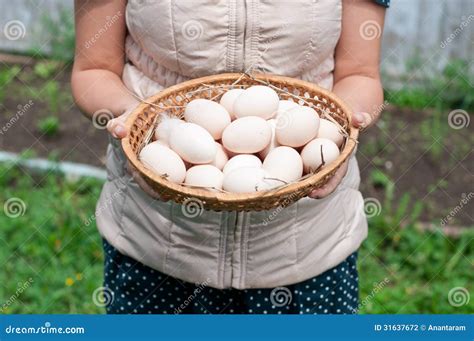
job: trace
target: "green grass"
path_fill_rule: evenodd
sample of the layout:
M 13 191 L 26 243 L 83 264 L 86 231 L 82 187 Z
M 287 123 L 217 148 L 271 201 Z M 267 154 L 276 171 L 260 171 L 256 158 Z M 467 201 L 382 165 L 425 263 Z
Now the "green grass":
M 36 175 L 34 180 L 18 168 L 3 165 L 0 169 L 0 203 L 2 207 L 9 198 L 21 198 L 26 208 L 23 215 L 13 218 L 0 213 L 0 305 L 14 295 L 14 299 L 3 312 L 9 313 L 104 313 L 103 309 L 93 304 L 92 297 L 94 290 L 102 285 L 102 269 L 103 259 L 100 239 L 94 224 L 85 224 L 94 213 L 95 204 L 101 189 L 101 182 L 84 179 L 72 183 L 60 175 Z M 412 203 L 407 195 L 397 203 L 393 202 L 393 187 L 387 179 L 378 178 L 387 188 L 386 200 L 381 204 L 382 212 L 370 220 L 370 233 L 359 254 L 361 301 L 365 302 L 361 307 L 361 313 L 468 313 L 474 310 L 474 298 L 466 305 L 455 307 L 448 303 L 448 292 L 455 287 L 465 287 L 472 295 L 474 279 L 473 263 L 474 259 L 473 235 L 472 230 L 464 233 L 457 239 L 448 238 L 439 232 L 423 232 L 416 228 L 416 221 L 422 207 L 420 203 Z M 18 288 L 31 281 L 21 293 L 16 294 Z M 405 229 L 398 228 L 400 221 L 404 221 Z
M 415 109 L 436 108 L 440 110 L 444 110 L 448 108 L 457 109 L 463 109 L 473 113 L 474 109 L 474 93 L 472 89 L 474 82 L 474 75 L 469 69 L 469 62 L 465 60 L 453 59 L 446 65 L 442 71 L 433 76 L 432 70 L 425 71 L 420 72 L 424 81 L 417 83 L 411 79 L 413 71 L 418 71 L 422 70 L 421 66 L 415 63 L 411 66 L 407 66 L 407 73 L 400 78 L 404 86 L 394 89 L 385 89 L 385 99 L 390 103 L 396 106 Z

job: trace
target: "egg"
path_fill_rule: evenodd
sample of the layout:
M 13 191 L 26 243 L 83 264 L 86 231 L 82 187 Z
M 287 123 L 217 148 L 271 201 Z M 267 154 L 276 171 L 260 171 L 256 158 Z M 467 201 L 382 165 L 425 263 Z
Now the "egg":
M 186 172 L 185 183 L 191 186 L 204 187 L 210 189 L 222 189 L 224 175 L 221 170 L 214 166 L 210 165 L 198 165 L 192 167 Z
M 187 104 L 184 113 L 184 119 L 188 122 L 197 124 L 207 130 L 216 141 L 221 138 L 223 130 L 230 124 L 231 120 L 230 116 L 225 107 L 218 103 L 207 99 L 195 99 Z
M 328 139 L 324 138 L 316 138 L 306 145 L 303 149 L 301 153 L 302 161 L 303 159 L 304 169 L 305 173 L 313 172 L 318 169 L 322 166 L 329 164 L 335 160 L 339 156 L 340 152 L 336 144 L 332 141 Z M 322 164 L 324 159 L 324 165 Z
M 268 154 L 263 163 L 263 169 L 266 171 L 270 178 L 274 178 L 285 181 L 287 184 L 295 181 L 302 177 L 303 173 L 303 162 L 299 153 L 293 148 L 285 146 L 281 146 L 275 148 Z
M 271 127 L 264 118 L 253 116 L 252 116 L 235 119 L 224 131 L 222 137 L 222 142 L 225 148 L 230 151 L 236 153 L 244 153 L 248 154 L 260 152 L 270 143 L 271 137 Z
M 145 167 L 162 176 L 164 176 L 170 181 L 177 183 L 181 183 L 184 181 L 186 174 L 186 169 L 184 163 L 178 154 L 158 141 L 155 141 L 145 146 L 139 153 L 139 159 L 145 166 Z
M 288 100 L 280 100 L 276 116 L 277 117 L 282 113 L 283 113 L 297 106 L 298 106 L 298 104 L 292 101 Z
M 238 168 L 233 170 L 227 174 L 224 174 L 223 189 L 230 192 L 239 193 L 245 193 L 254 192 L 259 190 L 258 186 L 263 180 L 265 175 L 265 171 L 261 168 L 251 167 L 244 167 L 242 168 Z
M 228 162 L 229 158 L 225 150 L 221 144 L 217 142 L 215 142 L 217 150 L 214 160 L 209 164 L 216 167 L 220 170 L 222 170 L 226 164 Z
M 235 99 L 233 109 L 234 115 L 238 118 L 249 116 L 257 116 L 266 119 L 272 118 L 276 113 L 279 103 L 279 98 L 276 92 L 270 87 L 260 85 L 256 85 L 248 88 Z
M 240 154 L 231 158 L 226 164 L 223 169 L 223 174 L 227 174 L 234 170 L 234 169 L 241 168 L 246 168 L 250 167 L 257 168 L 261 168 L 262 166 L 262 162 L 257 156 L 249 154 Z
M 276 138 L 279 144 L 292 147 L 299 147 L 304 145 L 316 137 L 319 127 L 319 117 L 315 110 L 309 107 L 299 105 L 291 109 L 282 113 L 277 117 L 276 130 Z
M 162 115 L 161 121 L 160 121 L 155 130 L 155 136 L 156 140 L 162 141 L 165 145 L 169 145 L 169 140 L 170 132 L 174 127 L 183 123 L 185 122 L 180 119 L 176 118 L 172 118 L 166 115 Z
M 236 98 L 244 92 L 244 89 L 232 89 L 223 94 L 220 100 L 220 104 L 226 109 L 230 116 L 232 120 L 236 118 L 233 109 L 234 103 Z
M 193 164 L 204 164 L 212 162 L 216 156 L 217 148 L 214 140 L 208 131 L 196 124 L 186 122 L 173 128 L 170 133 L 169 142 L 170 147 L 184 160 Z
M 329 120 L 325 119 L 320 119 L 320 123 L 318 132 L 317 137 L 320 138 L 326 138 L 333 141 L 339 147 L 342 145 L 344 138 L 339 129 L 337 125 Z
M 267 156 L 269 152 L 279 146 L 278 142 L 277 142 L 275 134 L 276 124 L 276 119 L 271 119 L 267 121 L 271 128 L 271 137 L 270 142 L 259 154 L 259 156 L 263 159 Z
M 258 191 L 262 191 L 271 190 L 286 184 L 286 182 L 272 177 L 269 173 L 264 170 L 264 177 L 257 185 L 257 189 Z

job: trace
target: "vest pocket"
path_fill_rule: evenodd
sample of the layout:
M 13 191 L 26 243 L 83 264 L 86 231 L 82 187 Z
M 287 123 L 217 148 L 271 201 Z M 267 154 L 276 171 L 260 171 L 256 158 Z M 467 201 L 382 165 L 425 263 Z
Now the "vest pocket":
M 204 210 L 198 201 L 189 200 L 185 205 L 171 203 L 171 225 L 169 239 L 170 243 L 166 259 L 165 269 L 167 273 L 175 277 L 183 279 L 189 282 L 200 283 L 206 282 L 206 284 L 215 287 L 219 286 L 219 282 L 217 276 L 219 265 L 219 261 L 221 218 L 224 213 Z

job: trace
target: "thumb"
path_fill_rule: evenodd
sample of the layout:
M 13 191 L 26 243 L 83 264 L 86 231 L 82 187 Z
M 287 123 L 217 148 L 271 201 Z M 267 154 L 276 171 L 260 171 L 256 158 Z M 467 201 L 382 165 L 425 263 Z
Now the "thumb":
M 112 136 L 117 139 L 121 139 L 127 136 L 128 132 L 128 130 L 125 124 L 125 123 L 131 112 L 131 110 L 127 110 L 125 113 L 115 118 L 110 120 L 107 124 L 107 129 Z
M 355 112 L 352 117 L 352 123 L 354 127 L 359 128 L 366 128 L 371 125 L 372 119 L 372 118 L 369 113 L 365 112 Z

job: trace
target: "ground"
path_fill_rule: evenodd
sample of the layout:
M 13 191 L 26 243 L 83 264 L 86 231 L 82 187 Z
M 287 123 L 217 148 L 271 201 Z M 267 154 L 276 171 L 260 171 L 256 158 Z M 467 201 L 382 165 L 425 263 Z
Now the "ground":
M 410 103 L 411 109 L 393 105 L 385 105 L 380 122 L 361 136 L 358 151 L 362 182 L 361 189 L 368 202 L 375 203 L 375 212 L 371 218 L 369 237 L 358 254 L 361 283 L 361 312 L 368 313 L 466 313 L 474 311 L 474 299 L 460 305 L 448 299 L 458 287 L 473 293 L 474 269 L 472 178 L 474 130 L 472 123 L 456 130 L 448 119 L 448 113 L 459 107 L 432 107 L 420 109 Z M 25 204 L 23 214 L 15 218 L 0 214 L 0 261 L 4 270 L 0 274 L 0 303 L 9 302 L 2 309 L 7 313 L 98 313 L 104 311 L 91 298 L 95 289 L 101 286 L 103 258 L 100 241 L 94 222 L 86 224 L 94 213 L 94 208 L 102 183 L 84 178 L 74 183 L 57 174 L 34 175 L 12 165 L 2 164 L 0 171 L 0 203 L 5 203 L 11 198 L 20 198 Z M 1 96 L 0 127 L 8 127 L 0 132 L 0 150 L 24 153 L 25 157 L 45 157 L 56 160 L 67 160 L 103 166 L 107 137 L 105 130 L 94 127 L 75 106 L 70 95 L 70 68 L 60 63 L 43 63 L 28 65 L 3 65 L 0 69 Z M 17 106 L 27 104 L 32 103 L 24 112 Z

